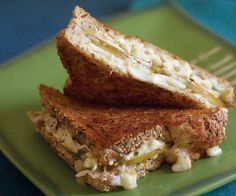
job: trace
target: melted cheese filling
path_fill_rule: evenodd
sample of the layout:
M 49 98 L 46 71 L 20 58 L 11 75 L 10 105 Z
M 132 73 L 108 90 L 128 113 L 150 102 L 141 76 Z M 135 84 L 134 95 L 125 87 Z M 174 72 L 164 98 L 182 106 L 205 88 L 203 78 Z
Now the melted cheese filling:
M 124 156 L 124 160 L 131 161 L 132 165 L 134 165 L 147 159 L 155 157 L 155 159 L 158 155 L 158 152 L 149 157 L 145 157 L 145 155 L 147 155 L 155 150 L 159 149 L 164 147 L 164 143 L 158 140 L 151 140 L 146 143 L 143 143 L 140 147 L 135 150 L 137 151 L 132 152 L 127 155 Z M 118 171 L 119 169 L 119 174 L 115 175 L 116 174 L 112 174 L 111 183 L 112 186 L 120 186 L 124 188 L 125 189 L 131 189 L 136 187 L 137 185 L 137 174 L 135 170 L 136 169 L 131 169 L 126 165 L 122 165 L 124 166 L 119 166 Z M 97 172 L 98 162 L 98 161 L 93 155 L 91 152 L 89 152 L 85 154 L 85 158 L 83 159 L 79 159 L 74 161 L 74 167 L 77 173 L 75 176 L 78 178 L 82 177 L 88 174 L 93 172 Z M 75 153 L 80 149 L 84 147 L 86 145 L 80 145 L 77 141 L 73 140 L 73 139 L 70 133 L 67 129 L 59 127 L 56 131 L 52 131 L 51 129 L 47 128 L 46 131 L 48 131 L 53 134 L 53 135 L 65 148 L 74 153 Z M 140 162 L 134 159 L 140 157 L 138 156 L 133 155 L 137 152 L 139 152 L 139 156 L 144 156 Z
M 137 174 L 135 170 L 136 169 L 131 169 L 125 166 L 120 166 L 119 169 L 119 174 L 117 175 L 113 175 L 111 181 L 111 185 L 114 186 L 120 186 L 125 188 L 126 189 L 131 189 L 137 187 Z
M 83 26 L 76 25 L 71 29 L 67 30 L 67 36 L 71 42 L 81 48 L 86 52 L 94 55 L 95 58 L 103 62 L 122 74 L 130 75 L 136 79 L 158 85 L 172 91 L 177 91 L 181 90 L 184 92 L 188 92 L 194 95 L 194 97 L 209 106 L 223 104 L 218 100 L 219 96 L 223 100 L 227 99 L 227 95 L 224 93 L 225 89 L 216 79 L 205 76 L 192 69 L 188 62 L 177 59 L 167 52 L 154 47 L 151 45 L 145 45 L 134 38 L 126 38 L 122 35 L 115 35 L 111 32 L 106 32 L 102 30 L 97 30 L 93 24 L 89 24 L 83 23 Z M 197 88 L 190 84 L 194 81 L 199 87 Z
M 135 151 L 128 153 L 130 154 L 123 155 L 123 158 L 126 160 L 130 160 L 134 158 L 135 156 L 139 156 L 142 155 L 147 154 L 155 150 L 164 148 L 165 145 L 164 144 L 162 141 L 154 139 L 153 139 L 151 140 L 150 140 L 140 145 L 140 147 L 138 147 Z
M 72 139 L 72 137 L 68 130 L 62 128 L 58 128 L 57 131 L 52 133 L 55 138 L 67 149 L 72 152 L 75 153 L 80 149 L 81 149 L 86 145 L 80 145 L 79 143 Z
M 130 154 L 123 155 L 124 165 L 118 167 L 119 174 L 110 173 L 111 177 L 111 186 L 120 186 L 126 189 L 131 189 L 137 187 L 137 180 L 138 176 L 134 168 L 132 167 L 148 159 L 156 159 L 161 152 L 165 149 L 165 144 L 159 140 L 153 139 L 141 144 L 135 151 L 128 153 Z M 87 148 L 88 152 L 81 158 L 74 160 L 74 167 L 77 173 L 76 176 L 78 178 L 86 175 L 90 173 L 94 173 L 98 174 L 109 173 L 107 170 L 102 172 L 98 170 L 98 161 L 96 157 L 90 152 L 89 148 L 85 145 L 80 144 L 72 138 L 70 131 L 65 128 L 59 127 L 56 129 L 54 129 L 51 122 L 55 122 L 55 119 L 48 114 L 43 116 L 45 124 L 45 130 L 49 132 L 70 152 L 75 153 L 79 150 L 83 148 Z M 192 167 L 190 158 L 188 154 L 186 149 L 176 148 L 174 151 L 177 157 L 176 161 L 172 167 L 172 172 L 182 172 L 188 170 Z M 209 156 L 216 156 L 222 153 L 221 149 L 217 146 L 211 148 L 206 151 Z M 111 160 L 108 165 L 113 165 L 115 161 Z
M 222 154 L 222 149 L 218 146 L 213 147 L 206 150 L 208 151 L 206 151 L 208 156 L 212 157 L 213 156 L 217 156 L 221 154 Z
M 176 148 L 175 151 L 175 152 L 177 159 L 176 163 L 172 166 L 172 171 L 175 172 L 181 172 L 186 171 L 190 169 L 191 169 L 192 166 L 190 157 L 189 156 L 189 155 L 185 149 Z

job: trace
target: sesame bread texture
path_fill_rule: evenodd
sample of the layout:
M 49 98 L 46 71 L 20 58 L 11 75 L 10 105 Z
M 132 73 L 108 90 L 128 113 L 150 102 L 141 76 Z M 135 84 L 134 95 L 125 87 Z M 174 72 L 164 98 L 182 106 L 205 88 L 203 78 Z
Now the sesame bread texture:
M 97 105 L 78 101 L 67 96 L 52 88 L 42 85 L 39 87 L 42 110 L 37 112 L 29 112 L 28 114 L 32 121 L 43 138 L 48 142 L 51 147 L 70 167 L 79 172 L 76 165 L 77 158 L 75 156 L 77 149 L 69 148 L 71 144 L 75 145 L 85 145 L 93 155 L 97 161 L 97 165 L 96 170 L 89 170 L 86 174 L 81 177 L 84 181 L 100 191 L 111 191 L 119 187 L 114 182 L 114 175 L 118 175 L 120 171 L 119 166 L 112 162 L 121 164 L 122 156 L 127 155 L 135 151 L 148 141 L 155 140 L 165 145 L 154 158 L 143 159 L 137 164 L 127 161 L 127 167 L 131 173 L 135 173 L 137 179 L 146 175 L 151 170 L 156 170 L 162 163 L 166 162 L 175 165 L 178 159 L 178 149 L 184 149 L 183 151 L 189 157 L 189 161 L 197 160 L 206 156 L 207 149 L 217 146 L 225 139 L 225 129 L 227 122 L 227 114 L 226 109 L 210 108 L 212 109 L 185 109 L 181 110 L 173 109 L 154 108 L 140 107 L 122 107 L 103 105 Z M 62 135 L 71 135 L 70 142 L 66 142 L 54 134 L 62 130 Z M 187 169 L 191 169 L 191 165 Z
M 69 74 L 70 78 L 65 86 L 65 94 L 80 100 L 106 104 L 127 105 L 135 105 L 183 108 L 201 108 L 224 107 L 231 107 L 235 105 L 235 95 L 234 90 L 231 84 L 222 78 L 218 78 L 209 73 L 205 70 L 185 61 L 177 56 L 141 39 L 134 36 L 127 36 L 98 21 L 83 9 L 77 6 L 74 10 L 72 19 L 66 28 L 59 33 L 57 37 L 57 43 L 58 53 L 63 64 Z
M 51 112 L 55 113 L 57 119 L 61 119 L 71 127 L 72 135 L 79 140 L 77 141 L 84 140 L 95 148 L 100 150 L 109 149 L 114 144 L 120 143 L 122 148 L 126 153 L 134 149 L 126 149 L 122 141 L 126 142 L 131 136 L 144 139 L 147 137 L 164 137 L 165 133 L 161 133 L 162 127 L 167 127 L 167 130 L 174 126 L 175 129 L 179 128 L 179 138 L 175 138 L 179 141 L 181 141 L 181 134 L 187 136 L 185 137 L 192 141 L 186 141 L 186 143 L 190 143 L 194 146 L 201 146 L 205 149 L 218 144 L 223 141 L 225 132 L 222 130 L 225 128 L 227 121 L 227 116 L 224 111 L 224 109 L 204 109 L 200 110 L 190 109 L 181 110 L 173 109 L 162 109 L 142 107 L 115 107 L 102 105 L 98 105 L 81 102 L 72 99 L 51 88 L 42 85 L 40 86 L 41 104 Z M 135 141 L 136 145 L 140 145 L 140 142 Z M 184 142 L 180 144 L 184 146 Z
M 63 160 L 76 172 L 76 168 L 74 159 L 73 154 L 64 147 L 63 146 L 58 140 L 49 133 L 41 126 L 37 123 L 36 127 L 38 131 L 43 138 L 49 145 L 54 152 Z M 82 181 L 80 183 L 86 182 L 85 183 L 102 192 L 109 192 L 114 190 L 118 188 L 114 186 L 111 186 L 111 176 L 112 174 L 108 172 L 104 172 L 104 174 L 100 175 L 96 175 L 96 173 L 89 173 L 86 175 L 82 177 Z M 143 163 L 143 167 L 141 169 L 137 168 L 135 168 L 138 175 L 138 178 L 144 177 L 149 172 L 147 171 L 152 171 L 158 169 L 163 161 L 162 159 L 157 159 L 153 160 L 148 160 Z M 28 115 L 33 115 L 32 113 Z

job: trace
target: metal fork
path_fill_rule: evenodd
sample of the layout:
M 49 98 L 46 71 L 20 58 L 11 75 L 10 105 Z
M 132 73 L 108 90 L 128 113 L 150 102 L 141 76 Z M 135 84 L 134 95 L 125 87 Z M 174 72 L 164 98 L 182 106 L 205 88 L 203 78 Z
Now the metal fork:
M 220 57 L 220 59 L 216 60 L 215 59 L 216 56 L 220 54 L 218 53 L 223 50 L 221 46 L 215 46 L 209 50 L 202 53 L 196 56 L 194 59 L 190 60 L 191 63 L 196 64 L 206 63 L 206 69 L 217 76 L 222 77 L 226 79 L 231 82 L 234 87 L 236 87 L 236 56 L 230 53 L 223 55 L 225 56 Z M 212 63 L 207 63 L 207 62 L 211 62 Z

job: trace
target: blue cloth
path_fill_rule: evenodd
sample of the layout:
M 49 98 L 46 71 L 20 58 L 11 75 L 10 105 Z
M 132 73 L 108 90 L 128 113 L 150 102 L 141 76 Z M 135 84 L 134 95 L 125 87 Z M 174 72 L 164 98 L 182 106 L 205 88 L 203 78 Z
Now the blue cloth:
M 50 0 L 51 1 L 43 0 L 39 1 L 23 0 L 22 1 L 14 0 L 9 1 L 5 0 L 0 0 L 0 20 L 1 28 L 0 35 L 1 39 L 0 43 L 0 63 L 9 59 L 51 36 L 55 35 L 56 33 L 66 25 L 71 15 L 71 10 L 76 4 L 80 4 L 84 8 L 91 12 L 95 16 L 100 18 L 114 13 L 128 9 L 140 9 L 162 3 L 162 0 L 135 0 L 131 1 L 123 0 L 116 1 L 106 0 Z M 236 1 L 232 0 L 223 1 L 219 0 L 194 0 L 190 1 L 186 0 L 178 0 L 178 3 L 186 9 L 193 17 L 213 31 L 235 44 L 236 44 Z M 0 195 L 42 195 L 42 193 L 30 182 L 0 153 Z M 236 182 L 232 182 L 218 189 L 207 194 L 207 196 L 218 195 L 236 195 Z

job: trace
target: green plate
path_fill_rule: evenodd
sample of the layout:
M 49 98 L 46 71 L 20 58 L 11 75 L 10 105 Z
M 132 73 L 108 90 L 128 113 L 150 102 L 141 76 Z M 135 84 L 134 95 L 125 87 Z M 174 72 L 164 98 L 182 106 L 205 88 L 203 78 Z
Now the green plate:
M 26 116 L 26 111 L 39 109 L 38 99 L 39 99 L 37 87 L 41 83 L 61 89 L 67 76 L 66 72 L 63 68 L 56 53 L 55 42 L 51 41 L 42 46 L 8 63 L 0 69 L 0 142 L 1 150 L 12 163 L 44 193 L 50 195 L 59 194 L 102 195 L 106 195 L 84 185 L 79 185 L 76 181 L 73 171 L 59 158 L 52 151 L 35 131 L 35 128 Z M 216 47 L 221 47 L 217 55 L 213 58 L 205 60 L 201 60 L 198 64 L 207 66 L 228 54 L 234 55 L 236 50 L 223 41 L 211 34 L 194 23 L 172 6 L 166 4 L 162 6 L 139 12 L 125 14 L 105 21 L 114 27 L 128 34 L 134 34 L 167 49 L 188 60 L 202 58 L 200 54 L 210 51 Z M 229 125 L 227 129 L 228 138 L 222 146 L 224 153 L 219 157 L 204 159 L 193 163 L 193 169 L 188 172 L 175 174 L 171 172 L 170 167 L 165 166 L 138 181 L 138 188 L 131 190 L 114 192 L 108 195 L 157 195 L 168 195 L 198 194 L 211 190 L 228 182 L 236 178 L 236 160 L 235 155 L 236 151 L 234 138 L 236 138 L 236 120 L 236 110 L 231 109 L 229 113 Z

